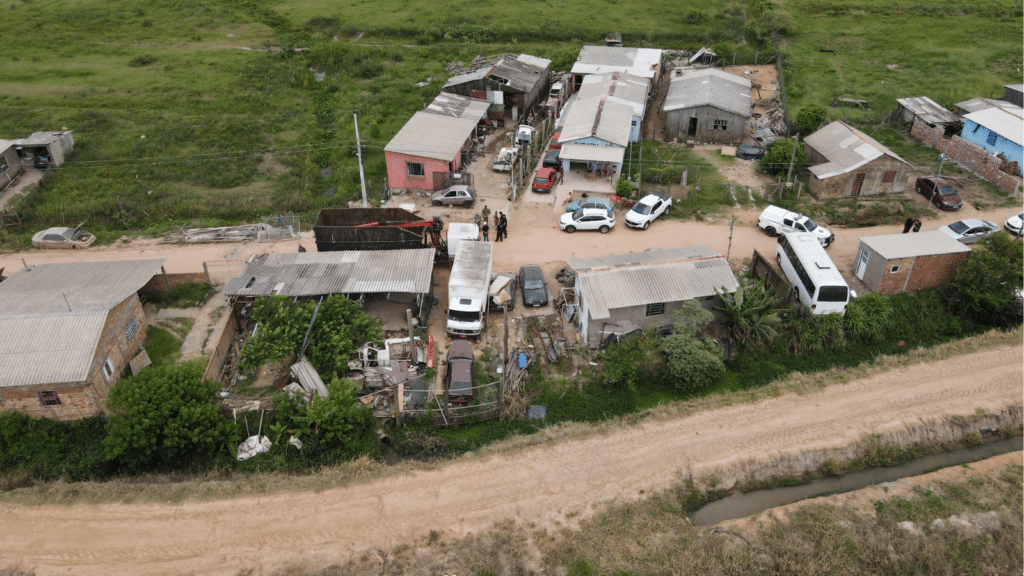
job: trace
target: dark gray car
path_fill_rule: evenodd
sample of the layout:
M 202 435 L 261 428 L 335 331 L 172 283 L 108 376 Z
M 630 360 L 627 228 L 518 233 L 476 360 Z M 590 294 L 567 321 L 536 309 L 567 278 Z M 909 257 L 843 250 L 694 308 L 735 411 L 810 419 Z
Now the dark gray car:
M 519 286 L 522 294 L 522 298 L 524 306 L 533 307 L 540 307 L 548 304 L 548 296 L 542 270 L 538 265 L 523 265 L 519 271 Z

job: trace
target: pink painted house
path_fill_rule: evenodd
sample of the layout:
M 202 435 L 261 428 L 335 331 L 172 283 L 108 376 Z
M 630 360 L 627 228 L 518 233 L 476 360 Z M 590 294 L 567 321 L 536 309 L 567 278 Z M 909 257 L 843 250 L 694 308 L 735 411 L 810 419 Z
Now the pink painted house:
M 448 186 L 452 174 L 462 170 L 479 122 L 486 114 L 488 103 L 451 94 L 441 94 L 426 110 L 415 113 L 384 149 L 386 159 L 389 187 L 394 190 L 421 190 L 436 191 Z

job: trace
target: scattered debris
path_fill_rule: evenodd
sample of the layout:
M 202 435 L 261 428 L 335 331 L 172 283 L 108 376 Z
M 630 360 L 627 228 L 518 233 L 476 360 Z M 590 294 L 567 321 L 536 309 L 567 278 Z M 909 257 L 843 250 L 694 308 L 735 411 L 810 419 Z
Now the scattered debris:
M 291 226 L 275 227 L 265 223 L 223 227 L 182 229 L 170 232 L 165 237 L 162 243 L 208 243 L 231 242 L 262 241 L 284 238 L 298 238 Z
M 237 460 L 242 461 L 246 460 L 260 453 L 268 452 L 272 444 L 267 436 L 256 435 L 248 438 L 238 446 L 237 453 Z

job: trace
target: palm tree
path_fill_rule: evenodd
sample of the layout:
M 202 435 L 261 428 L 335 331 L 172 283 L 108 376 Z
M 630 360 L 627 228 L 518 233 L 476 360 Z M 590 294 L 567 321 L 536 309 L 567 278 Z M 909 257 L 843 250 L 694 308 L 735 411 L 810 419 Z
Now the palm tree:
M 727 293 L 724 288 L 717 290 L 722 303 L 715 308 L 726 316 L 726 323 L 731 332 L 731 338 L 742 346 L 761 347 L 778 337 L 777 325 L 780 321 L 777 305 L 778 301 L 774 294 L 765 289 L 763 280 L 745 290 L 741 284 L 734 293 Z

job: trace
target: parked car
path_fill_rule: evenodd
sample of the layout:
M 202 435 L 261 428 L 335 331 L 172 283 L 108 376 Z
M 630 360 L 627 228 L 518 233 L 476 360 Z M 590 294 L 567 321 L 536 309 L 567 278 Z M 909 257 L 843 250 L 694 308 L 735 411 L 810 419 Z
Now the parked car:
M 513 310 L 516 303 L 514 303 L 518 280 L 516 276 L 512 274 L 502 273 L 492 275 L 491 288 L 489 290 L 489 308 L 494 311 Z
M 518 156 L 519 150 L 518 148 L 501 148 L 492 164 L 492 170 L 502 172 L 510 172 Z
M 660 193 L 653 193 L 647 195 L 639 200 L 625 215 L 623 219 L 625 224 L 630 227 L 639 228 L 646 230 L 652 221 L 661 215 L 669 212 L 672 204 L 672 199 L 668 194 Z
M 548 294 L 546 289 L 546 285 L 541 268 L 536 265 L 525 265 L 520 268 L 518 275 L 520 284 L 522 288 L 521 293 L 524 306 L 533 307 L 540 307 L 548 304 Z
M 592 196 L 570 201 L 566 206 L 566 212 L 574 212 L 582 209 L 591 208 L 598 208 L 606 210 L 609 214 L 613 214 L 615 209 L 614 203 L 608 198 L 601 196 Z
M 993 234 L 999 231 L 999 227 L 995 223 L 979 219 L 964 219 L 938 228 L 939 231 L 954 239 L 966 244 L 976 242 Z
M 33 247 L 45 249 L 72 249 L 85 248 L 91 245 L 95 240 L 95 235 L 81 230 L 82 223 L 77 228 L 57 227 L 52 227 L 35 233 L 32 238 Z
M 542 164 L 543 167 L 552 168 L 558 171 L 561 167 L 561 162 L 559 158 L 560 152 L 559 150 L 554 150 L 550 149 L 545 152 Z
M 558 173 L 554 169 L 542 167 L 538 169 L 535 175 L 532 186 L 532 190 L 537 193 L 549 193 L 551 192 L 558 177 Z
M 561 150 L 561 144 L 559 143 L 559 139 L 561 135 L 561 130 L 558 130 L 552 134 L 551 140 L 548 147 L 549 150 Z
M 1022 225 L 1024 225 L 1024 211 L 1016 216 L 1012 216 L 1005 221 L 1005 228 L 1010 232 L 1018 236 L 1022 236 Z
M 448 393 L 448 401 L 452 404 L 466 405 L 474 396 L 474 357 L 472 344 L 469 340 L 461 339 L 456 339 L 451 341 L 447 355 L 445 383 L 445 388 Z
M 925 196 L 932 203 L 942 210 L 953 211 L 960 210 L 962 206 L 962 199 L 948 181 L 933 177 L 921 177 L 916 180 L 915 188 L 917 192 Z
M 782 233 L 795 232 L 808 232 L 813 234 L 823 246 L 828 246 L 834 241 L 835 237 L 828 229 L 818 225 L 810 218 L 798 213 L 792 212 L 776 206 L 770 205 L 762 212 L 757 221 L 758 226 L 762 228 L 769 237 L 774 237 Z
M 562 215 L 559 221 L 560 228 L 568 233 L 572 233 L 578 230 L 597 230 L 603 233 L 609 232 L 615 225 L 615 219 L 614 212 L 610 212 L 602 208 L 584 208 L 574 212 L 570 212 Z
M 736 157 L 740 159 L 755 160 L 760 160 L 765 154 L 765 149 L 758 145 L 741 145 L 737 148 Z
M 37 169 L 42 170 L 46 170 L 50 166 L 51 160 L 47 154 L 36 154 L 33 162 L 33 166 Z
M 431 199 L 432 205 L 439 206 L 443 204 L 448 205 L 461 205 L 467 208 L 472 206 L 476 198 L 476 193 L 474 187 L 467 185 L 454 185 L 435 194 Z

